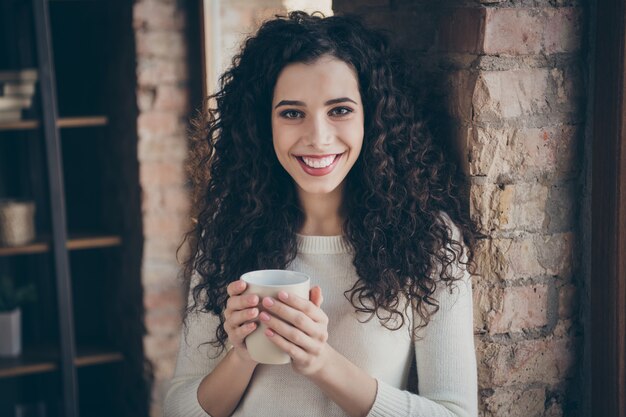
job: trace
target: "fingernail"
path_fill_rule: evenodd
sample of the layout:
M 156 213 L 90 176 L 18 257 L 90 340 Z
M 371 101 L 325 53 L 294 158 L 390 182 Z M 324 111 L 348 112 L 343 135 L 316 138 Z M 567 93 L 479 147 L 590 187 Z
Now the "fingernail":
M 259 316 L 262 321 L 268 321 L 270 320 L 270 316 L 267 313 L 263 312 Z
M 252 317 L 256 317 L 258 313 L 258 309 L 256 308 L 254 308 L 250 310 L 250 316 Z
M 252 305 L 257 305 L 258 303 L 258 297 L 255 295 L 254 295 L 249 298 L 249 303 Z
M 274 336 L 274 332 L 270 329 L 267 329 L 265 333 L 267 336 L 272 337 Z
M 282 300 L 287 300 L 288 298 L 288 294 L 286 292 L 282 291 L 281 290 L 278 294 L 278 297 Z
M 263 300 L 265 301 L 265 305 L 270 307 L 274 305 L 274 301 L 271 297 L 267 297 Z

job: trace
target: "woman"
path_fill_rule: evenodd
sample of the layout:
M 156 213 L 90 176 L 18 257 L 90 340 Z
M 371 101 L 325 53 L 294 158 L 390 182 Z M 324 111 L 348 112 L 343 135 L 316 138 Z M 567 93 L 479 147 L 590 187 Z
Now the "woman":
M 184 273 L 192 288 L 175 375 L 167 394 L 165 410 L 168 416 L 459 416 L 477 416 L 476 364 L 473 339 L 471 286 L 468 266 L 473 265 L 474 227 L 462 212 L 444 160 L 408 99 L 384 37 L 351 17 L 318 17 L 296 12 L 267 22 L 246 43 L 221 80 L 221 89 L 213 96 L 217 105 L 197 127 L 192 174 L 197 190 L 197 225 L 188 235 L 192 248 Z M 279 268 L 301 271 L 312 277 L 310 300 L 281 292 L 276 300 L 243 293 L 246 287 L 239 277 L 250 270 Z M 291 366 L 263 365 L 253 361 L 246 350 L 245 337 L 255 329 L 259 320 L 268 324 L 267 337 L 292 358 Z M 417 372 L 418 394 L 408 391 L 409 372 Z

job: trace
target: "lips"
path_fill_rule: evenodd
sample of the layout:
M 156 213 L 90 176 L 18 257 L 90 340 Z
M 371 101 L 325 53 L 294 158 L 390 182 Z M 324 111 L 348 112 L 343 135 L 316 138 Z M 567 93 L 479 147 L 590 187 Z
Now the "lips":
M 346 152 L 339 154 L 313 155 L 305 155 L 295 156 L 303 170 L 308 174 L 314 176 L 323 176 L 328 174 L 333 171 L 335 167 L 338 163 L 345 153 Z M 307 165 L 304 161 L 303 157 L 308 159 L 315 160 L 322 160 L 330 157 L 334 157 L 334 159 L 330 165 L 323 167 L 317 168 Z

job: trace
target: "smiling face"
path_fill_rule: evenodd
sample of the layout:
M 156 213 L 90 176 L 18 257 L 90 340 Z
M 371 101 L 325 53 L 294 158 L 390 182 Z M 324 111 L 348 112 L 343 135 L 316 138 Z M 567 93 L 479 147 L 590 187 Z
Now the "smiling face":
M 326 194 L 341 191 L 346 176 L 357 160 L 363 143 L 364 127 L 363 108 L 356 74 L 346 63 L 334 57 L 324 56 L 310 64 L 296 63 L 286 66 L 279 75 L 275 86 L 272 104 L 272 132 L 274 148 L 279 162 L 295 181 L 301 200 L 305 195 Z

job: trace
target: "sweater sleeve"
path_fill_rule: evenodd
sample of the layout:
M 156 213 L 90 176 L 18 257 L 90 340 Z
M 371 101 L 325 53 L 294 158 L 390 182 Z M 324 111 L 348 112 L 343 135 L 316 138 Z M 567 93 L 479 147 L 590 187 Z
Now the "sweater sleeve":
M 216 328 L 219 324 L 219 318 L 214 314 L 195 311 L 188 314 L 186 321 L 187 328 L 183 327 L 174 375 L 166 392 L 164 403 L 164 417 L 204 417 L 209 416 L 200 405 L 197 398 L 198 387 L 205 376 L 213 370 L 227 352 L 223 352 L 220 356 L 215 357 L 217 350 L 207 342 L 214 337 Z
M 419 395 L 393 387 L 377 378 L 378 387 L 375 401 L 367 417 L 397 417 L 401 416 L 422 417 L 476 417 L 478 413 L 477 408 L 477 374 L 473 330 L 473 309 L 471 275 L 460 263 L 451 264 L 453 274 L 461 278 L 450 288 L 441 284 L 437 289 L 435 295 L 441 308 L 432 317 L 428 325 L 419 333 L 419 337 L 414 343 L 418 378 Z M 443 217 L 451 228 L 454 239 L 460 242 L 460 232 L 447 216 Z

